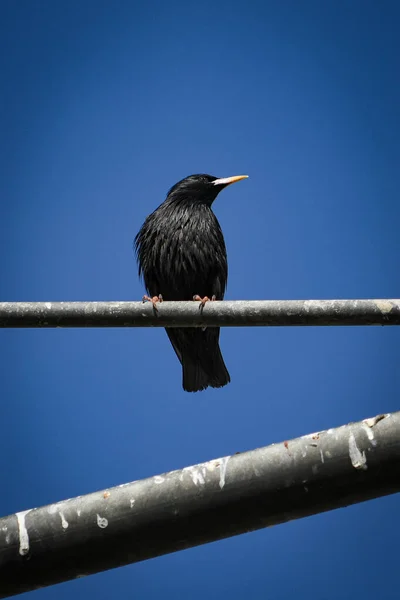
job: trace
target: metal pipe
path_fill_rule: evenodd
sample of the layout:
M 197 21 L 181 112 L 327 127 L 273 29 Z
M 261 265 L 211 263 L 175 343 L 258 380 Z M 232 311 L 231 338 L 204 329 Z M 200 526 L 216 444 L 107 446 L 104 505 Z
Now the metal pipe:
M 400 491 L 400 412 L 379 416 L 244 453 L 240 453 L 131 483 L 11 515 L 0 520 L 0 599 L 13 595 L 202 544 Z
M 217 326 L 245 327 L 252 326 L 313 326 L 400 325 L 400 299 L 356 299 L 354 300 L 288 300 L 207 302 L 203 309 L 199 310 L 200 302 L 163 302 L 156 305 L 156 310 L 150 303 L 134 302 L 6 302 L 0 303 L 0 328 L 99 327 L 194 327 Z

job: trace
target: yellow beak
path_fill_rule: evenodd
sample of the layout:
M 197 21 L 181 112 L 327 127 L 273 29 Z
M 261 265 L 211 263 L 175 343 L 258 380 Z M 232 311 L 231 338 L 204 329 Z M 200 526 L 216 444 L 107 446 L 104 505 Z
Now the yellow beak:
M 224 178 L 217 179 L 211 183 L 215 185 L 222 185 L 227 186 L 234 183 L 247 178 L 249 177 L 246 175 L 237 175 L 239 176 L 235 176 Z

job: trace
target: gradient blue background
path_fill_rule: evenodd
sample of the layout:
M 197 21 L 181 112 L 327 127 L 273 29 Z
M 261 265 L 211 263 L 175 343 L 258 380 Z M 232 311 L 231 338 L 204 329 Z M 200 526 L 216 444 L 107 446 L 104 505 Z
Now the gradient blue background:
M 225 2 L 27 1 L 2 0 L 0 7 L 1 65 L 1 223 L 1 299 L 10 301 L 135 300 L 142 297 L 131 242 L 146 215 L 164 199 L 167 189 L 179 179 L 194 172 L 224 176 L 246 173 L 251 177 L 221 194 L 214 206 L 226 238 L 230 268 L 228 299 L 282 299 L 394 297 L 399 296 L 399 188 L 400 54 L 398 2 L 340 1 Z M 400 408 L 399 332 L 394 328 L 223 329 L 222 348 L 233 382 L 226 388 L 189 396 L 181 390 L 181 369 L 162 329 L 11 330 L 1 331 L 1 359 L 0 514 L 7 514 Z M 310 598 L 398 598 L 398 496 L 392 496 L 37 591 L 31 598 L 48 599 L 133 597 L 138 598 Z

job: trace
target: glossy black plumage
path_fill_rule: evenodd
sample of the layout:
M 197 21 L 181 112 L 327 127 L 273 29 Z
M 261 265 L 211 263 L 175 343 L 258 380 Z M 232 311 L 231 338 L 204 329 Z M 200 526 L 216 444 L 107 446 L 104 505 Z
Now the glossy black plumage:
M 226 249 L 220 225 L 211 208 L 213 202 L 222 188 L 244 177 L 222 179 L 202 174 L 187 177 L 172 187 L 165 200 L 153 213 L 148 216 L 135 239 L 135 246 L 139 267 L 139 273 L 143 278 L 147 290 L 151 297 L 162 295 L 163 300 L 170 301 L 192 300 L 195 295 L 211 298 L 215 296 L 217 300 L 223 299 L 226 287 L 228 271 Z M 204 330 L 197 328 L 167 328 L 166 332 L 183 367 L 183 389 L 192 392 L 203 390 L 209 387 L 221 387 L 229 383 L 230 377 L 223 360 L 219 345 L 220 328 L 211 327 Z

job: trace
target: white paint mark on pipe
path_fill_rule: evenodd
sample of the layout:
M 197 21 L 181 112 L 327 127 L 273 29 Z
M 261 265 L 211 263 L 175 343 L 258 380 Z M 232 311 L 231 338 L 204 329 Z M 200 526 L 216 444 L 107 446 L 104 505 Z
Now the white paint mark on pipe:
M 353 433 L 351 433 L 349 437 L 349 456 L 352 464 L 354 468 L 359 469 L 365 470 L 368 468 L 367 463 L 365 452 L 361 452 L 358 447 Z
M 322 449 L 320 449 L 320 452 L 321 462 L 324 463 L 324 455 Z
M 194 467 L 189 470 L 189 473 L 194 484 L 197 486 L 198 484 L 203 485 L 205 484 L 205 477 L 204 477 L 201 469 L 199 468 Z
M 25 522 L 25 517 L 31 510 L 27 510 L 16 513 L 18 523 L 19 539 L 20 543 L 19 550 L 19 554 L 24 557 L 29 551 L 29 537 Z
M 365 422 L 363 422 L 362 427 L 371 443 L 372 446 L 376 446 L 377 444 L 377 442 L 375 438 L 374 437 L 374 433 L 372 428 L 368 426 Z
M 228 462 L 230 458 L 230 456 L 228 456 L 221 459 L 220 460 L 220 477 L 219 486 L 221 490 L 222 490 L 225 484 L 226 477 L 226 473 Z
M 203 464 L 200 464 L 193 466 L 183 468 L 180 477 L 180 481 L 183 481 L 185 473 L 188 473 L 196 487 L 198 484 L 203 485 L 205 484 L 206 472 L 206 463 Z
M 393 306 L 391 302 L 383 300 L 375 300 L 375 304 L 380 311 L 384 314 L 390 313 L 393 307 Z
M 135 499 L 131 498 L 130 501 L 130 508 L 134 508 L 133 507 L 135 503 Z
M 64 515 L 60 510 L 59 515 L 61 519 L 61 522 L 63 529 L 67 529 L 69 525 Z
M 108 525 L 108 521 L 106 518 L 102 517 L 98 514 L 97 515 L 97 524 L 99 528 L 106 528 Z

